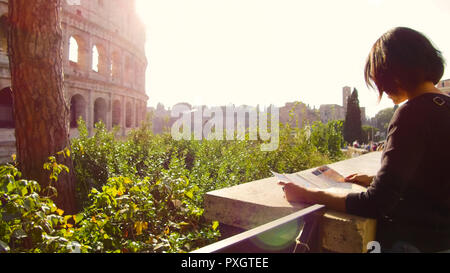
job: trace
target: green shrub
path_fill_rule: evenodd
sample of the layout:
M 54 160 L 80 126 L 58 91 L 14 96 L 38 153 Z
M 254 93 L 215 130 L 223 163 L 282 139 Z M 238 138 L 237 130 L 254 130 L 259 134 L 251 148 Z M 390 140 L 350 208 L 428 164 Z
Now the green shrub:
M 214 242 L 219 236 L 216 223 L 207 223 L 202 217 L 203 209 L 195 205 L 194 197 L 198 187 L 190 184 L 188 178 L 179 175 L 183 168 L 175 159 L 170 165 L 169 170 L 163 172 L 162 180 L 152 183 L 147 179 L 134 180 L 124 177 L 111 177 L 100 190 L 93 188 L 89 195 L 90 205 L 77 215 L 65 215 L 41 189 L 37 181 L 17 180 L 21 173 L 14 167 L 9 165 L 0 167 L 0 252 L 37 252 L 48 253 L 89 252 L 187 252 Z
M 134 252 L 188 252 L 216 241 L 219 237 L 218 222 L 210 223 L 203 218 L 203 197 L 206 192 L 269 177 L 271 170 L 283 173 L 293 173 L 342 159 L 340 148 L 342 144 L 342 123 L 332 122 L 327 124 L 315 123 L 310 130 L 293 127 L 288 124 L 280 126 L 280 138 L 279 149 L 271 152 L 261 152 L 261 141 L 251 141 L 247 139 L 240 141 L 174 141 L 169 133 L 155 135 L 149 130 L 150 126 L 147 122 L 124 139 L 116 139 L 117 128 L 110 133 L 101 122 L 96 124 L 93 135 L 89 136 L 85 123 L 80 119 L 79 124 L 80 136 L 72 141 L 72 156 L 77 183 L 77 197 L 81 206 L 79 215 L 65 215 L 55 205 L 49 195 L 56 191 L 52 188 L 41 190 L 37 182 L 20 180 L 20 173 L 14 166 L 8 165 L 0 167 L 0 252 Z M 56 184 L 58 174 L 67 169 L 52 159 L 45 167 L 52 173 L 52 179 Z
M 343 159 L 343 154 L 341 150 L 345 143 L 343 136 L 343 121 L 331 121 L 326 124 L 319 122 L 315 122 L 312 127 L 311 134 L 311 141 L 314 146 L 323 154 L 328 156 L 331 160 L 336 161 Z
M 20 179 L 21 174 L 13 165 L 5 165 L 0 167 L 0 252 L 26 252 L 37 253 L 41 252 L 50 253 L 61 253 L 72 252 L 78 248 L 85 251 L 88 249 L 82 246 L 77 242 L 72 240 L 71 234 L 73 231 L 71 221 L 74 216 L 63 216 L 63 211 L 57 208 L 51 199 L 43 193 L 48 193 L 47 189 L 42 190 L 37 182 Z M 54 193 L 54 190 L 49 191 Z

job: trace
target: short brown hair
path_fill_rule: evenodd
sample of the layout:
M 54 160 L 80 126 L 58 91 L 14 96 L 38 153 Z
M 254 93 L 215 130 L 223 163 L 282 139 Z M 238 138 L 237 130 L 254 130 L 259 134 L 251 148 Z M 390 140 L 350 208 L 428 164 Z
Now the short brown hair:
M 367 85 L 373 88 L 373 83 L 375 83 L 381 98 L 384 92 L 388 94 L 395 94 L 399 87 L 408 91 L 414 89 L 423 82 L 428 81 L 438 84 L 444 73 L 445 62 L 440 51 L 434 47 L 430 40 L 421 33 L 412 29 L 403 27 L 399 27 L 391 30 L 384 34 L 377 40 L 372 49 L 367 60 L 365 68 L 365 80 Z

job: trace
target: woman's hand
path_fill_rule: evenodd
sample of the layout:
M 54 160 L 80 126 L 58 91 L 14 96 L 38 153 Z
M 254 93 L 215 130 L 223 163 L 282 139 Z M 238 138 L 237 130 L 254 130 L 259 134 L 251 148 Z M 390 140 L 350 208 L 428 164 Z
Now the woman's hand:
M 346 201 L 347 193 L 337 193 L 325 191 L 317 189 L 309 189 L 301 187 L 293 183 L 279 182 L 279 185 L 283 186 L 283 190 L 286 198 L 288 202 L 292 202 L 308 204 L 322 204 L 326 206 L 330 209 L 343 212 L 346 212 Z
M 357 184 L 365 187 L 369 187 L 372 182 L 374 177 L 362 174 L 353 174 L 345 178 L 345 182 L 347 182 Z
M 293 183 L 279 182 L 278 184 L 283 187 L 283 190 L 285 194 L 285 198 L 286 198 L 288 202 L 310 203 L 313 203 L 313 192 L 309 190 L 299 186 Z

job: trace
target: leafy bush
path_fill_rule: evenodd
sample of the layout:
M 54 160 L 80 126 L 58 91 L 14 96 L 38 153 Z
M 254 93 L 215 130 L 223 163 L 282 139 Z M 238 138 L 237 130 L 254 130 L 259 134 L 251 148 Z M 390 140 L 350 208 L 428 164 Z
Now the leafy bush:
M 314 124 L 310 130 L 281 125 L 279 149 L 271 152 L 261 152 L 261 141 L 236 141 L 176 141 L 167 133 L 155 135 L 149 130 L 150 124 L 144 124 L 125 139 L 116 139 L 117 129 L 109 132 L 102 123 L 96 124 L 92 137 L 81 119 L 79 125 L 80 136 L 72 141 L 72 153 L 68 154 L 72 157 L 77 181 L 77 197 L 81 206 L 79 215 L 65 215 L 55 205 L 49 195 L 54 189 L 41 190 L 37 182 L 20 180 L 20 173 L 14 166 L 8 165 L 0 167 L 0 252 L 187 252 L 214 242 L 219 238 L 218 222 L 210 223 L 203 218 L 203 197 L 206 192 L 272 176 L 270 171 L 292 173 L 342 159 L 340 148 L 342 144 L 341 123 Z M 51 171 L 53 181 L 57 183 L 57 175 L 66 169 L 52 158 L 45 168 Z
M 44 252 L 48 253 L 63 252 L 72 252 L 77 248 L 82 249 L 81 245 L 70 239 L 71 227 L 70 221 L 73 216 L 63 216 L 63 211 L 57 208 L 51 199 L 45 195 L 38 183 L 34 181 L 20 180 L 21 174 L 14 166 L 10 165 L 0 166 L 0 252 Z
M 202 218 L 203 210 L 194 204 L 193 197 L 198 188 L 194 185 L 190 185 L 188 178 L 177 176 L 178 162 L 172 162 L 169 171 L 164 172 L 163 179 L 154 184 L 150 183 L 147 179 L 134 181 L 125 177 L 110 178 L 100 191 L 94 188 L 89 195 L 92 204 L 77 215 L 65 215 L 53 202 L 49 197 L 44 196 L 38 183 L 34 181 L 17 180 L 21 173 L 14 167 L 9 165 L 0 167 L 0 252 L 42 252 L 46 253 L 91 252 L 186 252 L 211 243 L 218 238 L 217 223 L 208 226 Z
M 314 146 L 316 146 L 321 153 L 327 155 L 331 160 L 336 161 L 343 159 L 343 155 L 341 149 L 344 145 L 345 141 L 343 137 L 343 121 L 337 120 L 335 121 L 331 121 L 326 124 L 319 122 L 315 122 L 312 127 L 311 136 L 311 141 Z
M 83 214 L 83 219 L 73 236 L 77 241 L 89 246 L 92 252 L 187 252 L 212 242 L 217 239 L 218 233 L 216 229 L 201 222 L 203 210 L 195 205 L 191 200 L 196 190 L 185 177 L 175 178 L 168 171 L 163 179 L 153 184 L 148 179 L 133 181 L 125 177 L 119 177 L 111 178 L 105 186 L 99 191 L 94 188 L 89 196 L 92 201 L 92 205 L 86 208 Z

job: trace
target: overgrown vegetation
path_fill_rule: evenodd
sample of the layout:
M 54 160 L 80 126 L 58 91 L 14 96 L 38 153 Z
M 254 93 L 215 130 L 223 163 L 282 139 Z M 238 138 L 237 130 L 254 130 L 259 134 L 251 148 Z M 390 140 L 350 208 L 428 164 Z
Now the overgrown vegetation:
M 0 166 L 0 252 L 188 252 L 216 241 L 219 237 L 218 222 L 208 222 L 203 217 L 202 199 L 206 192 L 271 176 L 270 171 L 292 173 L 342 159 L 341 148 L 343 144 L 342 122 L 316 123 L 309 129 L 292 128 L 288 125 L 281 125 L 279 150 L 271 152 L 261 152 L 259 141 L 174 141 L 169 134 L 152 135 L 149 123 L 134 131 L 125 141 L 113 137 L 117 131 L 108 132 L 103 124 L 97 124 L 94 135 L 90 137 L 83 121 L 79 121 L 80 136 L 73 140 L 71 150 L 77 181 L 77 195 L 80 213 L 76 215 L 67 215 L 55 206 L 48 193 L 54 194 L 54 189 L 41 189 L 37 182 L 22 180 L 20 172 L 12 165 Z M 57 176 L 65 168 L 52 160 L 45 166 L 57 184 Z

